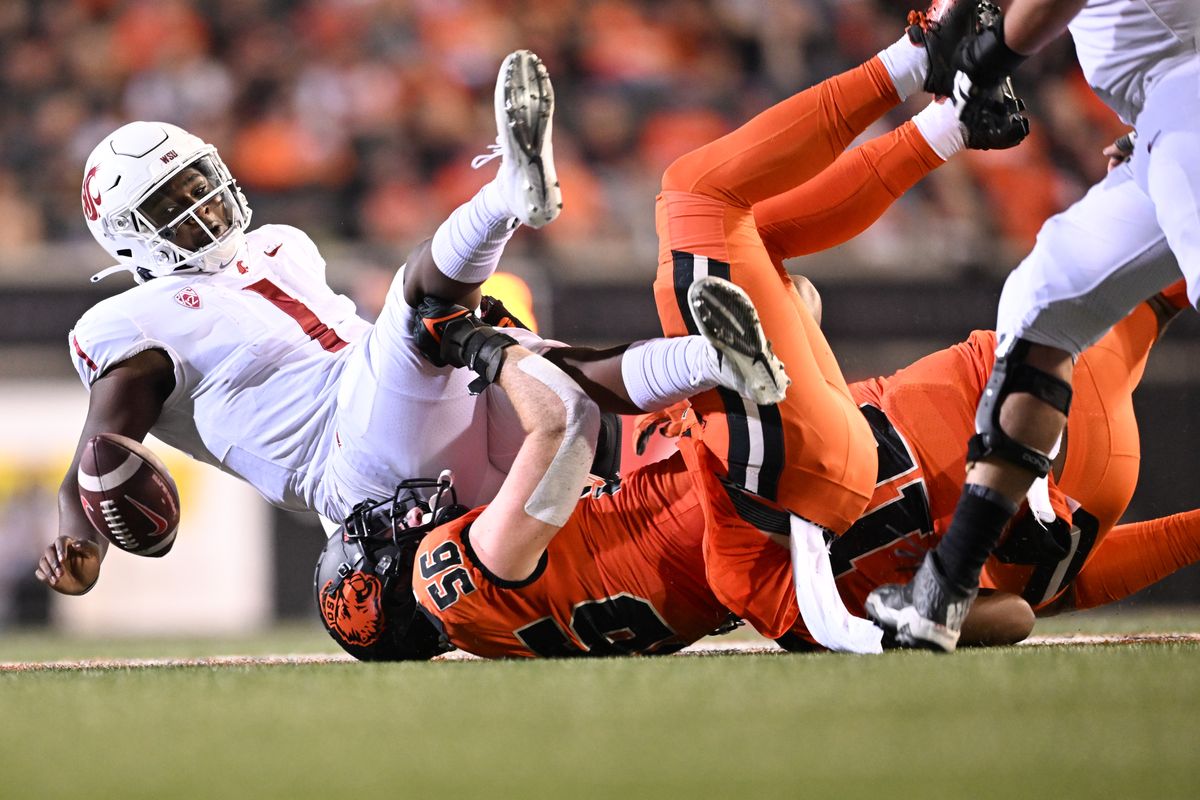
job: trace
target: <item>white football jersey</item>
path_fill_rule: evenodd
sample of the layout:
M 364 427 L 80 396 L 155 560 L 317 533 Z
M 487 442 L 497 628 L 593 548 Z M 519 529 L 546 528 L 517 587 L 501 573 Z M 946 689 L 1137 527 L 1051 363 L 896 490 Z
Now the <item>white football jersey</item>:
M 359 317 L 351 300 L 332 291 L 325 282 L 325 264 L 311 240 L 295 227 L 268 225 L 248 233 L 238 260 L 220 273 L 160 277 L 97 304 L 82 317 L 69 337 L 76 369 L 87 386 L 112 366 L 146 349 L 163 349 L 174 363 L 176 385 L 151 433 L 174 447 L 249 482 L 272 504 L 292 510 L 312 510 L 331 520 L 341 520 L 358 501 L 388 497 L 403 478 L 437 477 L 444 468 L 453 471 L 459 501 L 472 506 L 491 501 L 525 435 L 504 394 L 496 386 L 475 397 L 468 392 L 474 373 L 434 366 L 420 356 L 411 334 L 414 310 L 402 300 L 403 268 L 395 278 L 382 314 L 374 327 Z M 521 344 L 538 353 L 555 344 L 528 331 L 510 330 Z
M 325 281 L 325 263 L 314 244 L 303 232 L 289 226 L 267 225 L 250 232 L 236 262 L 215 275 L 194 273 L 157 278 L 101 302 L 84 314 L 68 337 L 75 368 L 87 387 L 112 366 L 146 349 L 163 349 L 174 363 L 176 385 L 151 433 L 197 459 L 249 481 L 268 501 L 285 508 L 309 509 L 331 447 L 339 378 L 356 344 L 371 330 L 350 299 L 331 290 Z
M 1089 83 L 1101 99 L 1118 113 L 1126 123 L 1135 124 L 1149 90 L 1160 77 L 1184 62 L 1198 58 L 1197 39 L 1200 28 L 1200 0 L 1089 0 L 1069 26 L 1081 67 Z

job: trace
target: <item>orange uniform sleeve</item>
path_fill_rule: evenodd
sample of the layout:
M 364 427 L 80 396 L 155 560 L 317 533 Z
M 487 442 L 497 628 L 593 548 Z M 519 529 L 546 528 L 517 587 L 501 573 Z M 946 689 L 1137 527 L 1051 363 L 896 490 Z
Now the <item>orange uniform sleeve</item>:
M 415 556 L 413 567 L 413 591 L 417 602 L 446 638 L 458 648 L 486 657 L 531 657 L 535 655 L 514 633 L 514 611 L 503 590 L 476 561 L 470 547 L 468 535 L 469 526 L 483 509 L 475 509 L 457 520 L 434 529 L 423 540 Z M 541 566 L 529 582 L 535 581 L 545 566 Z

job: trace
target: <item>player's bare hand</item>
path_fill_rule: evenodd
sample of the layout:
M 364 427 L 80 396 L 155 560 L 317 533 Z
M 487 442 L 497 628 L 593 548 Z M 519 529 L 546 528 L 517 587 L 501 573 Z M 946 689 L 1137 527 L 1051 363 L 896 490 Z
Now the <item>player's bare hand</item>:
M 60 536 L 44 550 L 34 574 L 38 579 L 60 593 L 71 595 L 79 595 L 89 591 L 98 578 L 103 555 L 100 546 L 92 541 Z
M 1109 172 L 1129 160 L 1132 156 L 1136 140 L 1136 131 L 1130 131 L 1129 133 L 1117 138 L 1114 142 L 1103 149 L 1102 154 L 1108 158 L 1107 168 Z

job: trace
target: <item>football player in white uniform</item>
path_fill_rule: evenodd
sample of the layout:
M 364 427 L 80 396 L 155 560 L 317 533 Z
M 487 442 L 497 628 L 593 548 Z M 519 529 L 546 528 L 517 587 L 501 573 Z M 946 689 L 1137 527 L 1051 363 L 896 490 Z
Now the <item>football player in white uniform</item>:
M 414 341 L 415 308 L 426 295 L 474 308 L 479 302 L 478 286 L 492 274 L 517 222 L 537 227 L 552 221 L 562 206 L 550 141 L 554 92 L 542 62 L 526 50 L 506 58 L 497 81 L 495 100 L 499 137 L 489 156 L 502 158 L 498 176 L 448 218 L 431 239 L 414 250 L 392 284 L 384 309 L 374 326 L 359 317 L 351 300 L 332 291 L 325 281 L 325 263 L 312 241 L 299 229 L 273 224 L 248 231 L 251 209 L 214 147 L 170 124 L 149 122 L 128 123 L 100 142 L 87 161 L 82 189 L 83 210 L 91 233 L 120 264 L 97 275 L 128 269 L 140 284 L 93 307 L 68 336 L 76 369 L 91 394 L 79 448 L 60 489 L 59 537 L 45 549 L 36 575 L 59 593 L 82 594 L 96 582 L 108 542 L 93 530 L 80 506 L 76 471 L 82 446 L 96 433 L 113 432 L 141 440 L 149 433 L 206 463 L 248 481 L 272 504 L 340 520 L 362 499 L 389 497 L 401 479 L 452 469 L 461 501 L 474 506 L 491 500 L 525 437 L 514 412 L 501 392 L 472 393 L 470 372 L 434 366 L 420 356 Z M 542 353 L 593 393 L 607 410 L 627 413 L 662 408 L 718 383 L 736 389 L 741 379 L 701 336 L 651 341 L 600 351 L 545 342 L 527 330 L 507 329 L 525 348 Z
M 957 56 L 956 96 L 968 97 L 975 87 L 991 87 L 1068 26 L 1084 73 L 1097 94 L 1137 132 L 1104 151 L 1110 158 L 1110 173 L 1075 205 L 1046 222 L 1031 253 L 1007 280 L 999 306 L 997 363 L 976 415 L 977 434 L 969 444 L 967 479 L 950 529 L 909 584 L 880 587 L 867 600 L 868 613 L 907 645 L 953 652 L 964 616 L 977 592 L 981 567 L 1027 492 L 1037 506 L 1037 479 L 1047 475 L 1069 408 L 1074 358 L 1140 302 L 1184 275 L 1193 306 L 1200 297 L 1200 3 L 1196 0 L 1014 0 L 1003 21 L 964 43 Z

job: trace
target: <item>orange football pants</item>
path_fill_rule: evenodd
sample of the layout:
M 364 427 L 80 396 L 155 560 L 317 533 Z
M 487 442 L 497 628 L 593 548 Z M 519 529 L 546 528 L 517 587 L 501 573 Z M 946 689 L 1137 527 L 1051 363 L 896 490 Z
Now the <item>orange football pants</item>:
M 1117 601 L 1153 584 L 1182 568 L 1200 561 L 1200 510 L 1193 510 L 1162 518 L 1116 526 L 1098 546 L 1073 584 L 1074 609 L 1086 609 Z
M 781 259 L 844 241 L 868 226 L 901 193 L 940 162 L 911 124 L 849 153 L 843 151 L 855 137 L 899 100 L 881 61 L 875 58 L 861 66 L 816 85 L 763 112 L 732 133 L 679 159 L 666 170 L 655 210 L 660 252 L 654 295 L 665 335 L 672 336 L 697 332 L 685 303 L 688 285 L 703 274 L 727 278 L 746 290 L 757 308 L 765 330 L 793 383 L 779 406 L 755 406 L 729 390 L 715 389 L 691 399 L 703 422 L 702 439 L 727 470 L 728 480 L 814 523 L 840 534 L 859 516 L 873 492 L 877 469 L 874 438 L 853 400 L 826 340 L 782 267 Z

